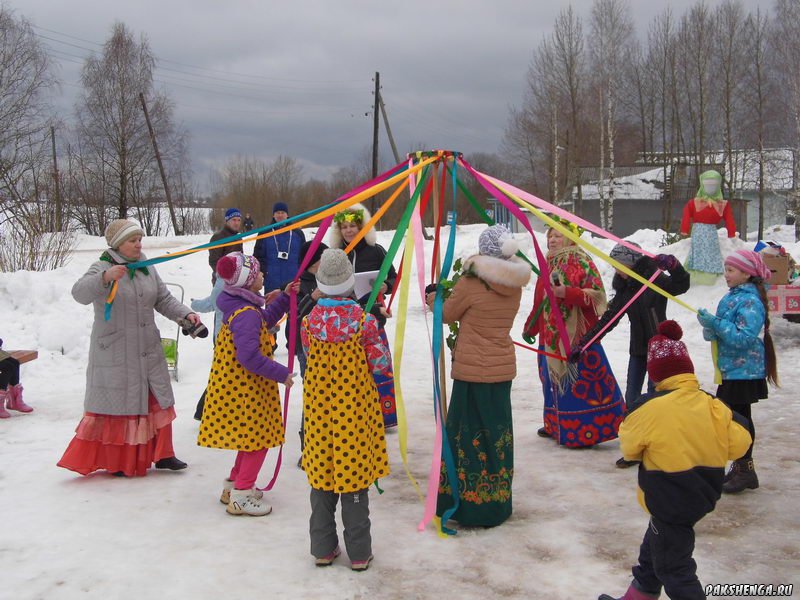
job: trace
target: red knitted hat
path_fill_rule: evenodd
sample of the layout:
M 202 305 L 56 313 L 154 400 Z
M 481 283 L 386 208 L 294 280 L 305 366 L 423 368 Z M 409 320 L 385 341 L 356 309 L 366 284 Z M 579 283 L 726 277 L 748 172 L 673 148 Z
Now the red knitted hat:
M 240 252 L 233 252 L 220 258 L 216 266 L 217 275 L 225 281 L 226 285 L 233 287 L 238 287 L 249 288 L 256 279 L 260 271 L 260 265 L 258 260 L 254 257 L 249 255 L 245 255 Z
M 680 341 L 683 334 L 682 330 L 678 323 L 672 320 L 668 320 L 659 324 L 656 335 L 652 337 L 648 345 L 647 364 L 648 374 L 652 382 L 659 382 L 677 374 L 694 373 L 694 367 L 685 344 Z

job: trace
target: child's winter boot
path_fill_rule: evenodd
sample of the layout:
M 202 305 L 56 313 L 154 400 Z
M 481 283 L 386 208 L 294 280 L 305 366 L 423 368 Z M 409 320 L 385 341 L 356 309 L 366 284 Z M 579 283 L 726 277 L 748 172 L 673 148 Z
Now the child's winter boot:
M 723 492 L 728 493 L 738 493 L 746 489 L 755 489 L 759 487 L 759 481 L 754 466 L 753 458 L 744 458 L 736 461 L 737 465 L 735 474 L 725 483 L 723 483 Z
M 271 512 L 272 507 L 261 498 L 256 498 L 252 495 L 254 491 L 253 489 L 244 490 L 232 489 L 230 492 L 230 500 L 227 506 L 227 512 L 232 515 L 265 516 Z
M 625 594 L 621 597 L 616 599 L 606 594 L 601 594 L 598 598 L 598 600 L 654 600 L 658 598 L 660 594 L 651 594 L 643 592 L 639 587 L 638 583 L 634 580 L 629 587 Z
M 223 490 L 220 497 L 220 502 L 226 505 L 228 505 L 230 501 L 230 494 L 233 489 L 234 485 L 234 481 L 226 478 L 223 483 Z M 256 488 L 254 488 L 251 494 L 254 498 L 259 499 L 263 498 L 263 491 Z
M 7 409 L 14 410 L 25 413 L 29 413 L 33 411 L 33 408 L 26 404 L 23 400 L 23 386 L 20 384 L 8 387 L 8 394 L 9 398 L 7 402 Z
M 10 418 L 10 415 L 5 408 L 6 402 L 9 398 L 9 392 L 5 390 L 0 390 L 0 419 Z

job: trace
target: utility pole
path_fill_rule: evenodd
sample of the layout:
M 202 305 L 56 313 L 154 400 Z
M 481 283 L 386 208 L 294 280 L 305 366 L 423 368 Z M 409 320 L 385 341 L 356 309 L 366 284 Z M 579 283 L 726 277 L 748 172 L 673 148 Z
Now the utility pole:
M 401 159 L 397 150 L 389 124 L 384 102 L 383 103 L 382 94 L 379 93 L 379 104 L 384 123 L 390 144 L 396 164 L 400 164 Z
M 378 151 L 379 129 L 379 115 L 380 93 L 380 76 L 379 72 L 375 72 L 374 82 L 375 80 L 373 113 L 373 136 L 372 159 L 372 179 L 376 178 L 378 174 Z M 371 200 L 371 211 L 374 215 L 376 211 L 376 199 L 374 195 Z
M 155 155 L 159 169 L 165 193 L 165 197 L 168 207 L 175 235 L 183 235 L 178 225 L 165 172 L 152 125 L 149 116 L 144 96 L 140 91 L 139 96 L 148 128 L 151 141 L 153 145 Z
M 60 190 L 60 185 L 56 150 L 54 125 L 50 127 L 53 162 L 54 194 L 55 194 L 56 210 L 55 219 L 56 217 L 55 230 L 60 233 L 63 229 L 63 211 Z

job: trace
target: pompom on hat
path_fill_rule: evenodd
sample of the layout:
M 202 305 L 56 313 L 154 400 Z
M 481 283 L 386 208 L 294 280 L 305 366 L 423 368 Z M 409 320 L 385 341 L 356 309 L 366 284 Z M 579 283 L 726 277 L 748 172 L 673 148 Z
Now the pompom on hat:
M 771 272 L 764 262 L 760 254 L 751 250 L 739 249 L 725 259 L 724 264 L 737 269 L 754 277 L 758 277 L 764 281 L 768 281 L 771 276 Z
M 675 375 L 690 373 L 694 373 L 694 367 L 685 344 L 681 340 L 683 332 L 679 324 L 671 319 L 658 324 L 657 333 L 650 341 L 648 345 L 647 362 L 647 371 L 650 378 L 653 382 L 659 382 Z
M 328 249 L 323 251 L 316 277 L 319 290 L 327 296 L 346 296 L 352 291 L 355 285 L 355 278 L 352 265 L 346 253 L 340 249 Z
M 226 255 L 219 259 L 216 266 L 217 275 L 224 281 L 226 285 L 232 287 L 249 289 L 255 281 L 260 271 L 260 266 L 259 262 L 255 257 L 238 252 L 234 252 Z
M 497 224 L 487 228 L 480 234 L 479 241 L 479 253 L 484 256 L 488 256 L 503 259 L 507 259 L 515 255 L 519 249 L 518 243 L 514 238 L 511 232 L 502 224 Z
M 139 235 L 144 236 L 144 230 L 134 221 L 126 219 L 119 219 L 111 222 L 107 227 L 105 231 L 105 236 L 108 246 L 113 249 L 118 249 L 121 244 L 134 235 Z

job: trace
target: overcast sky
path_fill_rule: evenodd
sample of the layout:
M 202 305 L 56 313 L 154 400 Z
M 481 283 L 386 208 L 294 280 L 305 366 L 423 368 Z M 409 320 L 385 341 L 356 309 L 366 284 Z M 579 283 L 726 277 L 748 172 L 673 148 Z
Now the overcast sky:
M 52 49 L 62 84 L 55 106 L 70 121 L 83 59 L 100 48 L 115 21 L 122 21 L 136 34 L 146 35 L 157 58 L 156 85 L 166 90 L 176 103 L 176 116 L 190 132 L 193 163 L 201 188 L 207 188 L 208 171 L 236 154 L 271 159 L 282 154 L 299 159 L 307 176 L 325 178 L 337 168 L 359 162 L 371 146 L 373 74 L 379 71 L 390 124 L 401 155 L 415 145 L 471 152 L 497 152 L 511 107 L 521 104 L 527 70 L 534 48 L 550 30 L 558 12 L 570 3 L 557 0 L 461 0 L 382 2 L 342 0 L 295 1 L 253 0 L 137 0 L 133 1 L 101 0 L 0 0 L 33 23 L 42 42 Z M 694 0 L 628 0 L 639 35 L 645 32 L 650 20 L 669 6 L 679 16 Z M 573 8 L 587 23 L 592 0 L 573 0 Z M 394 164 L 384 132 L 379 140 L 382 164 Z M 746 9 L 770 9 L 772 0 L 743 0 Z

